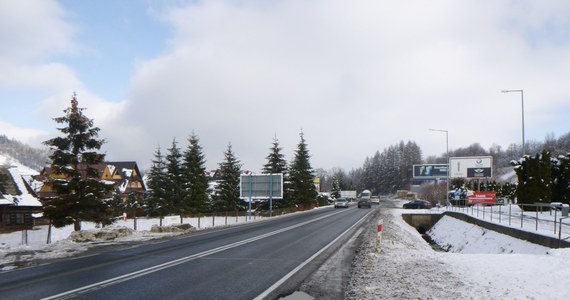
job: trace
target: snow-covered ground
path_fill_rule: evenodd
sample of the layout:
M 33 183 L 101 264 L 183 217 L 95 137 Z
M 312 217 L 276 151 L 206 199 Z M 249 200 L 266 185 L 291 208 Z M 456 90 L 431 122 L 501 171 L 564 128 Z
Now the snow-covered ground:
M 380 247 L 376 248 L 376 235 L 370 235 L 357 257 L 352 277 L 346 292 L 346 299 L 570 299 L 570 249 L 552 249 L 540 246 L 491 231 L 445 216 L 428 233 L 451 252 L 435 252 L 416 230 L 402 219 L 401 214 L 408 211 L 397 209 L 383 209 L 381 213 L 384 223 Z
M 384 222 L 381 244 L 377 247 L 376 233 L 369 235 L 357 255 L 351 280 L 346 292 L 346 299 L 570 299 L 570 249 L 551 249 L 516 239 L 445 216 L 428 233 L 450 252 L 435 252 L 416 230 L 402 219 L 401 214 L 410 210 L 380 208 L 381 216 Z M 158 219 L 139 219 L 137 221 L 137 230 L 133 234 L 110 241 L 99 241 L 88 243 L 74 243 L 68 237 L 73 228 L 53 229 L 52 244 L 46 245 L 47 232 L 45 226 L 40 226 L 38 230 L 28 231 L 28 245 L 22 245 L 22 232 L 0 235 L 0 268 L 5 271 L 14 267 L 16 261 L 26 261 L 59 258 L 79 253 L 96 244 L 113 244 L 164 237 L 169 233 L 150 233 L 150 228 L 158 223 Z M 120 221 L 111 228 L 134 228 L 133 219 Z M 200 228 L 212 227 L 212 217 L 200 219 Z M 226 217 L 215 217 L 214 226 L 226 226 Z M 227 225 L 247 221 L 241 218 L 227 217 Z M 83 229 L 97 231 L 102 230 L 89 223 L 83 223 Z M 184 222 L 198 228 L 198 219 L 184 219 Z M 439 213 L 443 210 L 432 209 L 428 213 Z M 396 205 L 401 208 L 401 202 Z M 421 210 L 412 212 L 427 212 Z

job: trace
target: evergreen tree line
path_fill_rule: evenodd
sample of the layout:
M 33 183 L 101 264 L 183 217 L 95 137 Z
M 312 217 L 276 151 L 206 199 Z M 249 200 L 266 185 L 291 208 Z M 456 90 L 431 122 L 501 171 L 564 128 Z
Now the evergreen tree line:
M 175 139 L 165 155 L 162 154 L 160 147 L 155 151 L 151 167 L 148 173 L 147 183 L 148 192 L 145 201 L 145 207 L 150 214 L 161 216 L 172 214 L 184 215 L 208 212 L 242 211 L 247 209 L 248 203 L 240 198 L 240 177 L 242 173 L 240 162 L 233 151 L 231 142 L 224 154 L 224 161 L 219 164 L 218 174 L 219 178 L 213 178 L 214 187 L 209 188 L 209 179 L 206 174 L 204 153 L 197 136 L 193 133 L 188 142 L 188 148 L 184 151 L 180 150 Z M 274 202 L 274 207 L 281 208 L 296 206 L 310 206 L 315 204 L 317 194 L 313 182 L 313 172 L 309 161 L 310 155 L 302 132 L 301 139 L 290 167 L 285 159 L 278 141 L 275 138 L 266 162 L 262 169 L 262 173 L 283 173 L 284 183 L 283 199 Z M 268 203 L 263 202 L 260 207 L 266 210 Z
M 321 178 L 322 190 L 333 192 L 343 190 L 357 190 L 370 189 L 373 194 L 388 194 L 393 193 L 399 189 L 409 189 L 412 183 L 413 169 L 413 164 L 445 164 L 447 160 L 447 152 L 437 156 L 429 156 L 423 159 L 421 148 L 413 141 L 401 142 L 388 147 L 381 154 L 378 150 L 373 156 L 365 158 L 363 166 L 347 172 L 341 169 L 335 168 L 329 171 L 322 169 L 316 169 L 317 176 Z M 449 157 L 488 156 L 493 157 L 493 167 L 496 176 L 502 174 L 504 168 L 509 170 L 511 165 L 522 157 L 522 145 L 514 143 L 504 149 L 498 145 L 493 145 L 488 149 L 483 148 L 478 142 L 466 147 L 455 149 L 450 149 Z M 556 139 L 553 134 L 547 135 L 544 142 L 528 141 L 525 145 L 526 153 L 539 153 L 546 151 L 555 156 L 566 155 L 570 150 L 570 132 Z M 502 183 L 494 181 L 482 188 L 498 192 L 499 196 L 514 200 L 517 185 L 508 182 Z M 471 183 L 464 181 L 451 183 L 450 187 L 461 187 L 468 188 Z
M 365 189 L 369 190 L 374 194 L 390 194 L 402 189 L 409 189 L 413 175 L 413 164 L 422 164 L 422 153 L 421 149 L 415 142 L 411 141 L 405 142 L 400 140 L 400 143 L 390 146 L 381 152 L 377 151 L 372 157 L 366 157 L 362 167 L 354 169 L 347 173 L 341 169 L 333 169 L 330 173 L 321 169 L 317 170 L 317 174 L 321 179 L 323 190 L 332 191 L 337 194 L 342 190 L 355 190 L 359 192 Z
M 165 156 L 159 146 L 154 154 L 151 168 L 147 175 L 148 192 L 141 204 L 137 195 L 127 195 L 126 199 L 122 198 L 114 188 L 113 183 L 102 180 L 96 166 L 104 162 L 105 154 L 99 153 L 101 146 L 107 141 L 97 138 L 100 130 L 84 113 L 85 108 L 79 108 L 76 94 L 72 96 L 70 107 L 64 110 L 64 116 L 53 119 L 56 123 L 64 125 L 58 129 L 63 135 L 48 140 L 43 143 L 50 148 L 52 176 L 45 182 L 55 191 L 55 196 L 46 199 L 42 199 L 44 214 L 54 226 L 59 227 L 74 224 L 75 230 L 81 230 L 81 221 L 91 221 L 106 225 L 111 224 L 115 219 L 118 210 L 143 208 L 147 212 L 161 217 L 173 214 L 182 216 L 209 211 L 237 211 L 245 209 L 245 203 L 240 197 L 239 185 L 242 165 L 234 153 L 230 142 L 224 154 L 224 161 L 219 164 L 217 186 L 211 192 L 205 168 L 205 156 L 197 135 L 192 133 L 188 140 L 188 146 L 182 151 L 174 138 Z M 295 206 L 303 208 L 315 205 L 317 193 L 313 181 L 314 175 L 309 161 L 310 157 L 308 147 L 302 132 L 290 167 L 284 158 L 278 140 L 274 139 L 267 161 L 263 168 L 263 173 L 284 173 L 284 199 L 279 201 L 277 206 L 286 207 Z

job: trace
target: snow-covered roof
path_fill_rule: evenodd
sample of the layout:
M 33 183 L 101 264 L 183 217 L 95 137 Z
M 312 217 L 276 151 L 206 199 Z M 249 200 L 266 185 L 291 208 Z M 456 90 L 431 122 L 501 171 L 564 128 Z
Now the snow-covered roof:
M 25 182 L 25 178 L 32 177 L 30 176 L 39 174 L 37 171 L 23 165 L 17 161 L 6 155 L 0 154 L 0 165 L 8 170 L 16 185 L 18 189 L 21 193 L 21 195 L 4 195 L 3 194 L 4 198 L 0 204 L 9 205 L 28 206 L 41 207 L 42 205 L 40 201 L 30 193 L 27 187 Z

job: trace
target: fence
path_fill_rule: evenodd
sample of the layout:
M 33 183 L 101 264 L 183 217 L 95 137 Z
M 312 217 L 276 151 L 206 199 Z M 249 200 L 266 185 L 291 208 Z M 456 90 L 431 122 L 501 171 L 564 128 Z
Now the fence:
M 519 227 L 528 231 L 535 231 L 545 235 L 556 237 L 561 241 L 570 239 L 570 218 L 562 215 L 560 211 L 541 204 L 509 204 L 507 205 L 485 205 L 463 206 L 447 206 L 445 209 L 449 211 L 459 212 L 493 223 L 497 223 L 511 227 Z

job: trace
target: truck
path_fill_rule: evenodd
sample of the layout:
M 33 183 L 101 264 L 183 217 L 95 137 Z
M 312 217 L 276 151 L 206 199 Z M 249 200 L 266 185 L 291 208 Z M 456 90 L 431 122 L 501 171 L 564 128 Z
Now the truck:
M 359 198 L 365 198 L 370 199 L 371 197 L 371 192 L 368 190 L 364 190 L 360 193 Z

